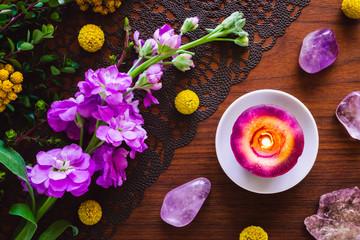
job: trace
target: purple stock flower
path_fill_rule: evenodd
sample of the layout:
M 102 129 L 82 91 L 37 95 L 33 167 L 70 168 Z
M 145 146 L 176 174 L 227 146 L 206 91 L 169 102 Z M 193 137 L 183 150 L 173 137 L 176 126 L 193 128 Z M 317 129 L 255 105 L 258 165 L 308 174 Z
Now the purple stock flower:
M 68 100 L 56 101 L 51 104 L 51 107 L 47 113 L 48 124 L 52 127 L 54 131 L 58 132 L 65 131 L 70 139 L 76 140 L 80 139 L 80 128 L 78 128 L 75 122 L 75 119 L 77 111 L 78 104 L 74 98 L 69 98 Z
M 180 47 L 181 43 L 181 36 L 174 33 L 174 29 L 173 29 L 167 24 L 162 27 L 154 32 L 154 36 L 153 36 L 155 40 L 159 45 L 159 50 L 158 48 L 159 53 L 163 53 L 164 54 L 168 53 L 171 49 L 176 49 Z
M 136 121 L 135 116 L 130 116 L 130 112 L 128 108 L 122 115 L 119 115 L 110 119 L 108 126 L 103 125 L 98 127 L 96 135 L 99 139 L 108 143 L 116 147 L 120 146 L 124 142 L 132 149 L 130 153 L 130 157 L 133 158 L 135 157 L 135 152 L 141 152 L 147 148 L 146 144 L 144 142 L 147 137 L 146 131 L 144 130 L 139 122 L 143 121 L 142 118 Z
M 154 56 L 156 55 L 158 51 L 158 47 L 157 42 L 153 39 L 151 38 L 146 40 L 145 42 L 141 39 L 139 39 L 139 34 L 141 34 L 137 31 L 135 31 L 134 36 L 133 34 L 135 44 L 135 48 L 141 57 L 144 57 L 149 55 Z
M 157 64 L 153 64 L 155 65 L 151 65 L 146 71 L 146 75 L 148 79 L 148 81 L 152 84 L 157 84 L 161 78 L 163 74 L 163 65 Z M 161 88 L 160 86 L 159 90 Z M 157 88 L 156 90 L 158 90 Z
M 106 97 L 111 96 L 112 98 L 119 97 L 122 95 L 120 92 L 125 93 L 127 89 L 131 86 L 132 82 L 132 78 L 125 73 L 120 73 L 117 68 L 115 64 L 107 68 L 101 68 L 95 71 L 89 69 L 85 74 L 85 81 L 78 82 L 78 86 L 80 90 L 85 96 L 103 94 L 106 101 L 107 101 Z
M 153 96 L 151 90 L 157 90 L 161 89 L 162 85 L 163 84 L 158 82 L 161 78 L 163 74 L 163 66 L 159 64 L 155 64 L 151 66 L 144 73 L 140 75 L 138 80 L 135 85 L 135 88 L 140 89 L 147 91 L 147 93 L 145 97 L 144 98 L 144 106 L 147 107 L 151 105 L 151 102 L 158 104 L 159 103 L 157 99 Z
M 108 144 L 104 144 L 99 148 L 94 151 L 93 156 L 96 166 L 95 171 L 101 171 L 100 175 L 96 181 L 97 184 L 105 188 L 109 188 L 112 184 L 115 187 L 121 186 L 126 179 L 126 174 L 124 170 L 127 166 L 127 161 L 126 156 L 130 153 L 123 148 L 119 148 L 115 150 L 115 148 Z
M 190 70 L 190 67 L 195 67 L 195 66 L 192 60 L 192 55 L 187 53 L 182 53 L 173 58 L 172 62 L 176 68 L 180 70 L 181 71 L 186 72 L 184 71 Z
M 95 168 L 95 164 L 88 153 L 83 153 L 82 148 L 75 144 L 71 144 L 70 146 L 67 146 L 62 149 L 53 149 L 47 152 L 42 151 L 37 154 L 37 164 L 31 170 L 28 175 L 31 185 L 41 194 L 45 194 L 48 196 L 60 198 L 66 192 L 70 192 L 75 196 L 79 196 L 83 194 L 87 191 L 91 181 L 91 176 L 93 175 Z
M 194 30 L 198 27 L 199 18 L 196 16 L 197 17 L 193 17 L 185 19 L 185 20 L 180 30 L 182 36 L 183 32 L 184 33 Z

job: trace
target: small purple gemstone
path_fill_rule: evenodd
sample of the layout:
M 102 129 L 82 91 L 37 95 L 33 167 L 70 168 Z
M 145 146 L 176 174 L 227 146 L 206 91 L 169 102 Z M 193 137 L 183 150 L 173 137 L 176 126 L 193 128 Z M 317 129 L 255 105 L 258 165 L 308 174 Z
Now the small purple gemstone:
M 176 227 L 182 227 L 190 223 L 194 219 L 207 197 L 209 193 L 211 188 L 211 184 L 209 180 L 205 178 L 201 177 L 184 184 L 168 192 L 165 197 L 162 205 L 161 212 L 161 218 L 167 223 Z
M 350 135 L 353 138 L 360 140 L 360 91 L 357 91 L 353 92 L 348 95 L 341 101 L 336 110 L 336 115 L 339 121 L 343 124 Z
M 338 44 L 333 30 L 329 28 L 320 29 L 310 33 L 304 38 L 299 58 L 299 63 L 302 69 L 308 73 L 316 73 L 329 66 L 336 60 L 339 50 Z

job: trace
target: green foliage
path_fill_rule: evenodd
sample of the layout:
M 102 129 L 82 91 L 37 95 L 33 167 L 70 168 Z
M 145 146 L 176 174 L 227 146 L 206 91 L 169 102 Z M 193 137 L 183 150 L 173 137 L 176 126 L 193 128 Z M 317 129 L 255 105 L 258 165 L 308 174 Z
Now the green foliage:
M 71 227 L 73 232 L 73 236 L 77 236 L 78 234 L 78 230 L 75 226 L 71 225 L 69 221 L 65 220 L 58 220 L 50 225 L 48 229 L 47 228 L 45 232 L 43 232 L 39 238 L 39 240 L 54 240 L 58 237 L 69 227 Z

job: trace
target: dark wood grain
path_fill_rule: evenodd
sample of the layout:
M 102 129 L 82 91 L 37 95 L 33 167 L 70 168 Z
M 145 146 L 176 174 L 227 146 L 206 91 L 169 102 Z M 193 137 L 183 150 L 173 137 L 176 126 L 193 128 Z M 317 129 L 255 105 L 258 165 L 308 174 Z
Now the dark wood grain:
M 117 232 L 113 239 L 197 239 L 238 239 L 241 230 L 250 225 L 259 225 L 267 231 L 271 240 L 314 239 L 307 232 L 303 223 L 304 218 L 317 212 L 319 196 L 330 191 L 360 185 L 360 142 L 350 138 L 343 126 L 337 120 L 334 113 L 339 102 L 349 93 L 360 89 L 360 21 L 347 19 L 340 10 L 342 0 L 312 0 L 309 6 L 305 8 L 300 16 L 286 31 L 285 35 L 277 40 L 276 46 L 264 54 L 260 63 L 250 74 L 244 82 L 232 87 L 231 92 L 214 115 L 199 124 L 195 139 L 186 147 L 176 150 L 173 160 L 168 170 L 150 187 L 146 191 L 142 203 L 132 213 L 129 219 L 117 227 Z M 263 195 L 249 192 L 239 187 L 226 176 L 218 162 L 215 149 L 215 136 L 217 125 L 226 108 L 236 99 L 246 93 L 259 89 L 275 89 L 284 91 L 293 95 L 304 103 L 312 113 L 318 126 L 320 141 L 319 151 L 314 167 L 305 179 L 293 188 L 279 194 Z M 163 199 L 166 193 L 173 188 L 200 176 L 207 177 L 212 183 L 211 193 L 197 216 L 191 224 L 182 228 L 172 227 L 161 220 L 160 211 Z M 324 71 L 313 75 L 303 72 L 298 65 L 298 57 L 303 37 L 312 31 L 329 27 L 334 30 L 340 47 L 340 53 L 335 63 Z

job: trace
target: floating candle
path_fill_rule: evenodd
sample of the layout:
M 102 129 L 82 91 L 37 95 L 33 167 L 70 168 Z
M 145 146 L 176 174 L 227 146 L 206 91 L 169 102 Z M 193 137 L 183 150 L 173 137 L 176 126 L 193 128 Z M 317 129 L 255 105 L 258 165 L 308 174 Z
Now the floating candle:
M 254 175 L 262 177 L 275 177 L 284 174 L 294 167 L 303 151 L 304 145 L 304 137 L 302 129 L 295 118 L 284 109 L 274 105 L 266 105 L 264 104 L 251 107 L 246 110 L 239 116 L 234 125 L 231 137 L 231 147 L 236 159 L 242 167 Z

